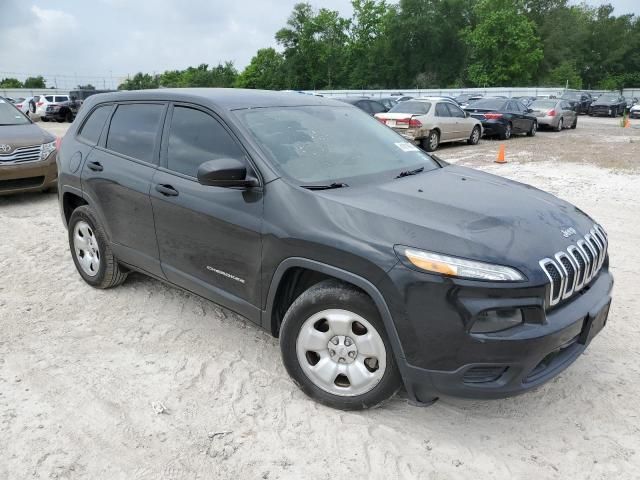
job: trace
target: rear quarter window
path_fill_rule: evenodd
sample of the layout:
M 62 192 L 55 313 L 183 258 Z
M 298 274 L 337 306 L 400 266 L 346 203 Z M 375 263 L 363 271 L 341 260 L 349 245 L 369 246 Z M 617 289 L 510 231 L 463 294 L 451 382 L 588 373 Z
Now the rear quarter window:
M 82 139 L 94 145 L 98 143 L 100 135 L 109 116 L 112 110 L 112 105 L 105 105 L 97 108 L 91 112 L 88 118 L 80 130 L 79 135 Z

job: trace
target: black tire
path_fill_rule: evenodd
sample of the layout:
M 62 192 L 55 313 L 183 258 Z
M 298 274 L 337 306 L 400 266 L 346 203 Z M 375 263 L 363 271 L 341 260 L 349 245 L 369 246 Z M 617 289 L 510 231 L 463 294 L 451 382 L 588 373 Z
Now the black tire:
M 612 110 L 611 117 L 616 118 L 618 114 L 616 108 L 612 108 Z
M 578 123 L 577 115 L 574 119 L 573 123 L 572 123 L 570 128 L 572 129 L 576 129 L 577 127 L 577 121 Z
M 469 138 L 466 142 L 470 145 L 477 145 L 479 142 L 481 134 L 481 130 L 479 126 L 476 125 L 473 129 Z
M 538 127 L 537 122 L 538 121 L 533 121 L 530 129 L 527 133 L 527 136 L 532 137 L 536 135 Z
M 68 111 L 65 116 L 65 121 L 69 123 L 72 123 L 74 119 L 74 117 L 71 111 Z
M 436 151 L 439 145 L 440 137 L 440 133 L 436 130 L 431 130 L 427 138 L 422 139 L 421 146 L 425 151 L 430 152 Z
M 126 280 L 128 273 L 121 268 L 112 251 L 109 243 L 102 227 L 96 218 L 89 206 L 82 206 L 74 210 L 69 220 L 68 233 L 69 244 L 72 256 L 78 272 L 86 283 L 96 288 L 102 289 L 111 288 L 120 285 Z M 84 272 L 79 263 L 75 249 L 73 236 L 75 225 L 80 221 L 84 221 L 91 227 L 96 238 L 100 253 L 101 253 L 99 267 L 95 276 L 89 276 Z
M 40 120 L 46 123 L 47 121 L 48 123 L 49 119 L 44 117 L 41 117 Z
M 555 129 L 556 133 L 557 132 L 563 131 L 562 130 L 564 126 L 564 122 L 562 117 L 561 117 L 558 122 L 558 126 Z
M 337 280 L 327 280 L 314 285 L 297 298 L 286 313 L 280 331 L 280 345 L 284 365 L 288 373 L 305 394 L 324 405 L 343 410 L 357 410 L 374 407 L 391 398 L 401 388 L 401 379 L 389 341 L 377 308 L 367 294 L 356 288 Z M 378 383 L 365 393 L 355 396 L 342 396 L 328 392 L 316 385 L 304 371 L 298 358 L 296 346 L 299 334 L 305 322 L 313 315 L 327 309 L 340 309 L 352 312 L 367 320 L 375 329 L 382 339 L 386 352 L 386 368 Z
M 66 120 L 63 118 L 58 118 L 55 120 L 59 123 L 62 123 Z
M 508 140 L 511 138 L 512 134 L 512 124 L 509 122 L 506 127 L 504 131 L 500 133 L 499 138 L 502 140 Z

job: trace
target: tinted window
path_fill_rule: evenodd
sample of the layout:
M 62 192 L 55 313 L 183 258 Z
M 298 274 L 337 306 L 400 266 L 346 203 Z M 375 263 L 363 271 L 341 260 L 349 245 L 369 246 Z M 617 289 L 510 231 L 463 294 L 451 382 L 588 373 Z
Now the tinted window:
M 55 102 L 62 102 L 67 101 L 70 99 L 66 96 L 54 96 Z
M 369 105 L 370 102 L 366 101 L 359 101 L 355 103 L 355 106 L 368 113 L 372 113 L 372 111 Z
M 53 96 L 45 96 L 44 99 L 45 97 L 46 101 L 51 102 L 53 102 Z
M 555 107 L 556 106 L 556 102 L 552 100 L 537 100 L 530 104 L 530 108 L 535 109 L 550 109 Z
M 405 101 L 397 104 L 389 110 L 389 113 L 395 113 L 422 114 L 427 114 L 431 106 L 431 103 L 419 101 Z
M 211 116 L 201 111 L 184 107 L 175 107 L 172 118 L 168 144 L 168 169 L 191 176 L 196 178 L 198 168 L 202 163 L 219 158 L 233 158 L 240 159 L 244 158 L 244 154 L 236 142 L 218 121 Z
M 84 139 L 93 144 L 97 144 L 104 125 L 112 109 L 112 105 L 106 105 L 97 108 L 92 112 L 80 131 L 80 136 Z
M 374 101 L 370 101 L 369 104 L 373 114 L 380 113 L 382 113 L 386 111 L 386 109 L 381 103 Z
M 460 108 L 455 105 L 451 104 L 447 104 L 447 106 L 452 117 L 465 118 L 465 114 L 464 113 Z
M 441 117 L 449 117 L 451 116 L 447 107 L 447 104 L 443 103 L 437 103 L 435 112 L 436 116 Z
M 165 106 L 157 104 L 130 104 L 126 105 L 119 105 L 111 121 L 106 145 L 107 149 L 151 163 L 155 162 L 153 157 L 155 142 L 161 115 Z

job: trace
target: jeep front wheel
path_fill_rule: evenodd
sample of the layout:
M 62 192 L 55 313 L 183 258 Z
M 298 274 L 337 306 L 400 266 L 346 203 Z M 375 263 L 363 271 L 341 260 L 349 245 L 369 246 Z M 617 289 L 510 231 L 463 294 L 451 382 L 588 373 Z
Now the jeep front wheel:
M 369 297 L 362 291 L 335 280 L 329 280 L 318 283 L 302 294 L 291 306 L 286 314 L 281 327 L 280 343 L 284 364 L 289 374 L 307 395 L 325 405 L 344 410 L 354 410 L 373 407 L 392 397 L 401 386 L 400 376 L 377 309 Z

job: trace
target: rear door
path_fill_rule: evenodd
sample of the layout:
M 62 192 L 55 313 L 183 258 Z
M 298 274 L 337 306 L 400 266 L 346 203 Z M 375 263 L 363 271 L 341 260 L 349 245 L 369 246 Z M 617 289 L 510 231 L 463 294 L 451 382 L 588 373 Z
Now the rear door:
M 246 190 L 201 185 L 197 180 L 197 170 L 202 163 L 221 158 L 234 158 L 245 162 L 251 168 L 245 151 L 226 125 L 212 112 L 194 105 L 176 104 L 169 112 L 164 130 L 162 149 L 162 164 L 154 176 L 151 195 L 162 268 L 168 280 L 198 294 L 230 308 L 259 323 L 260 285 L 262 238 L 263 195 L 260 188 Z
M 472 128 L 476 124 L 472 120 L 467 118 L 463 110 L 451 103 L 447 103 L 447 107 L 454 124 L 454 131 L 452 137 L 457 140 L 468 139 L 470 136 Z
M 451 115 L 446 102 L 438 102 L 435 106 L 435 120 L 441 131 L 440 141 L 448 141 L 455 138 L 456 124 L 455 119 Z
M 123 103 L 116 106 L 99 144 L 89 153 L 82 170 L 82 181 L 83 191 L 104 225 L 116 256 L 124 262 L 135 266 L 157 276 L 162 276 L 149 193 L 152 177 L 158 164 L 161 127 L 166 108 L 165 103 Z

